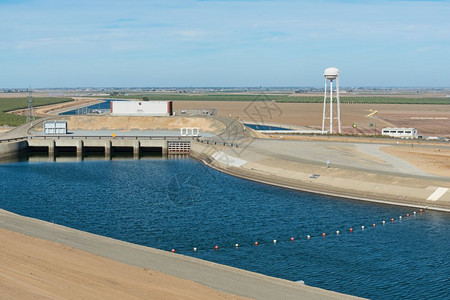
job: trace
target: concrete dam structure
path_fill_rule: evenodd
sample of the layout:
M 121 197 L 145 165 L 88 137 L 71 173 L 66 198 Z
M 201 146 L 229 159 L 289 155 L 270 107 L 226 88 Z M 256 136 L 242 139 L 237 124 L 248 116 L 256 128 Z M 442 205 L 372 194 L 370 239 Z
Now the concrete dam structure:
M 51 154 L 63 149 L 67 151 L 75 151 L 79 154 L 89 150 L 105 152 L 105 155 L 111 155 L 114 150 L 125 151 L 132 151 L 134 155 L 139 155 L 143 151 L 158 152 L 164 154 L 188 154 L 190 151 L 190 141 L 198 137 L 184 137 L 162 136 L 118 136 L 114 137 L 104 136 L 31 136 L 27 138 L 28 147 L 33 148 L 44 148 L 48 149 L 48 153 Z
M 111 156 L 115 151 L 120 152 L 132 152 L 136 157 L 142 153 L 147 152 L 166 154 L 189 154 L 191 147 L 191 141 L 195 140 L 200 141 L 199 137 L 191 136 L 182 137 L 172 136 L 70 136 L 26 136 L 28 137 L 0 140 L 0 158 L 12 157 L 25 152 L 34 152 L 32 151 L 46 152 L 50 155 L 54 155 L 59 152 L 72 152 L 81 155 L 86 152 L 102 152 L 107 156 Z
M 45 119 L 34 124 L 29 123 L 22 126 L 0 139 L 0 158 L 12 157 L 24 152 L 33 151 L 46 152 L 50 155 L 60 152 L 71 152 L 80 155 L 86 152 L 104 153 L 106 157 L 115 152 L 131 152 L 136 156 L 146 152 L 165 154 L 190 154 L 191 141 L 205 142 L 205 136 L 213 136 L 212 132 L 218 132 L 226 130 L 222 123 L 212 119 L 204 118 L 168 117 L 122 117 L 100 116 L 66 116 L 57 118 L 66 121 L 71 132 L 64 134 L 48 134 L 42 130 L 42 125 L 49 121 Z M 196 134 L 183 134 L 183 129 L 191 129 L 196 128 Z M 198 134 L 200 127 L 202 134 Z

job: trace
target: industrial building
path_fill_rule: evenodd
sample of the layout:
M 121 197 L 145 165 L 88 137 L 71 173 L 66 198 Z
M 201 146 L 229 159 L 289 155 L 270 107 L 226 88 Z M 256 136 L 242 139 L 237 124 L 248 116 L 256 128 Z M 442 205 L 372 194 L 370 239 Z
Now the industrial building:
M 389 128 L 383 128 L 382 131 L 382 135 L 384 136 L 388 136 L 398 138 L 415 139 L 419 138 L 418 137 L 417 129 L 413 128 L 393 128 L 387 127 Z
M 173 106 L 172 101 L 111 101 L 111 115 L 124 116 L 169 116 L 173 115 Z

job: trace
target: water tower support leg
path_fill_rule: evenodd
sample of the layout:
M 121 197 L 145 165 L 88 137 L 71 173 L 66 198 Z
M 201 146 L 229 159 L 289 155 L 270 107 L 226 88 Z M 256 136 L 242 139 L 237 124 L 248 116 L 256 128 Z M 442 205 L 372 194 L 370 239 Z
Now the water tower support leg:
M 326 111 L 326 105 L 327 89 L 327 79 L 325 79 L 324 90 L 324 97 L 323 112 L 322 129 L 322 134 L 325 130 L 325 121 L 326 115 L 325 117 Z
M 340 102 L 339 85 L 339 78 L 338 76 L 336 85 L 337 89 L 337 110 L 338 114 L 337 118 L 338 124 L 338 131 L 340 135 L 341 133 L 341 127 L 340 110 Z
M 329 116 L 330 122 L 330 134 L 334 133 L 333 132 L 333 123 L 332 125 L 333 119 L 333 82 L 334 81 L 330 80 L 330 118 Z

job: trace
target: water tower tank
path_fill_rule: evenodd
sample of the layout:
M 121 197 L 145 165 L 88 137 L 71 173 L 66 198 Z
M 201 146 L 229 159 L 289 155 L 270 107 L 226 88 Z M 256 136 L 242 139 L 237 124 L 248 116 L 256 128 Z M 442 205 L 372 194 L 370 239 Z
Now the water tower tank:
M 334 67 L 330 67 L 326 69 L 325 69 L 324 73 L 324 77 L 331 80 L 334 79 L 336 79 L 339 75 L 340 71 L 336 68 Z

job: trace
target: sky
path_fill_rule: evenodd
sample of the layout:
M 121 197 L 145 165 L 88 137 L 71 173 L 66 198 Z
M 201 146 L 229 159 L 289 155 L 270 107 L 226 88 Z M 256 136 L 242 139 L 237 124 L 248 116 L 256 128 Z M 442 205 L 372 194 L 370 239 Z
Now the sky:
M 433 87 L 435 77 L 437 87 L 450 87 L 450 1 L 384 0 L 168 0 L 89 1 L 22 0 L 0 0 L 0 88 L 93 87 L 302 87 L 323 85 L 323 70 L 331 65 L 341 70 L 340 86 L 395 87 Z

